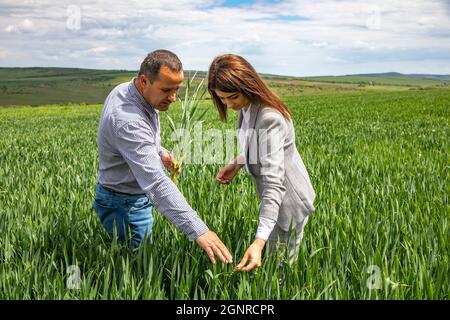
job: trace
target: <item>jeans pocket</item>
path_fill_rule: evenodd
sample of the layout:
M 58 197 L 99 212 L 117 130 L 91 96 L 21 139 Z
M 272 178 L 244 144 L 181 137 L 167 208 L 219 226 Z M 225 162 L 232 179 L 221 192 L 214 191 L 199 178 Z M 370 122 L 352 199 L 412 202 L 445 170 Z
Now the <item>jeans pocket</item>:
M 105 225 L 107 220 L 116 212 L 118 208 L 114 206 L 114 205 L 111 200 L 99 198 L 96 197 L 93 202 L 93 208 L 95 211 L 100 221 L 104 227 L 105 227 L 109 234 L 113 233 L 112 232 L 112 229 L 106 225 Z
M 95 207 L 96 206 L 102 208 L 109 209 L 113 209 L 116 207 L 117 207 L 112 199 L 104 198 L 100 197 L 96 197 L 94 200 L 94 209 Z
M 140 198 L 131 204 L 130 211 L 130 213 L 148 208 L 152 206 L 152 204 L 149 200 L 148 197 L 144 197 Z

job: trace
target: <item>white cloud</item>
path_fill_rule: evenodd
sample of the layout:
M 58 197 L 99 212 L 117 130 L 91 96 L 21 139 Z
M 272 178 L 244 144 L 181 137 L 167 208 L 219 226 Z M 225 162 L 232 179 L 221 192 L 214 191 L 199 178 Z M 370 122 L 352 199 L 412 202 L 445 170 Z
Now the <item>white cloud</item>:
M 99 47 L 95 47 L 87 50 L 88 53 L 99 54 L 101 54 L 110 50 L 111 50 L 111 47 L 105 46 L 101 46 Z
M 13 32 L 16 31 L 16 28 L 12 25 L 7 26 L 4 30 L 6 31 L 4 32 L 11 33 Z
M 220 6 L 221 0 L 141 1 L 136 0 L 112 2 L 103 0 L 97 1 L 15 1 L 5 0 L 0 3 L 0 43 L 16 54 L 3 61 L 3 65 L 24 65 L 53 64 L 58 61 L 59 65 L 100 68 L 118 68 L 137 69 L 140 61 L 147 52 L 159 48 L 165 48 L 175 51 L 181 58 L 185 68 L 206 70 L 212 58 L 222 53 L 231 52 L 242 54 L 251 61 L 260 72 L 298 75 L 382 71 L 391 71 L 394 64 L 383 63 L 387 54 L 391 60 L 398 56 L 399 61 L 408 59 L 411 72 L 415 72 L 413 60 L 419 69 L 425 53 L 430 52 L 430 61 L 435 61 L 436 69 L 438 65 L 450 67 L 450 61 L 438 58 L 450 53 L 450 18 L 448 2 L 438 0 L 376 0 L 362 2 L 355 0 L 289 0 L 273 3 L 257 2 L 253 5 L 232 8 Z M 79 28 L 67 29 L 68 6 L 78 6 L 80 15 Z M 22 51 L 27 48 L 28 57 Z M 374 66 L 378 69 L 366 70 Z
M 354 42 L 353 43 L 352 47 L 356 49 L 367 49 L 372 50 L 376 48 L 368 42 L 360 40 L 358 40 Z
M 6 50 L 0 49 L 0 58 L 3 59 L 4 59 L 8 58 L 9 54 L 10 53 Z
M 5 32 L 10 33 L 16 32 L 17 33 L 31 33 L 35 31 L 35 27 L 33 21 L 32 21 L 28 19 L 25 19 L 22 21 L 17 25 L 8 25 L 4 30 Z
M 35 28 L 35 27 L 32 21 L 28 19 L 24 19 L 26 20 L 23 20 L 20 26 L 20 30 L 23 32 L 33 32 Z
M 324 41 L 326 42 L 314 42 L 311 44 L 313 47 L 317 47 L 320 48 L 329 46 L 328 42 Z

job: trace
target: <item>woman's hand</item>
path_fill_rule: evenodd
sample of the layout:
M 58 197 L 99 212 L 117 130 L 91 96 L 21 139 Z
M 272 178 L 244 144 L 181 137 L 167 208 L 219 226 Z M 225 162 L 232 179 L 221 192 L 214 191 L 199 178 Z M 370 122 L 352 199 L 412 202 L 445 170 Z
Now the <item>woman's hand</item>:
M 233 161 L 233 163 L 228 164 L 223 167 L 219 172 L 216 177 L 216 181 L 222 184 L 229 184 L 235 176 L 242 166 L 235 161 Z
M 257 238 L 247 250 L 239 264 L 235 267 L 233 271 L 237 271 L 248 272 L 252 270 L 261 266 L 261 261 L 262 251 L 265 245 L 265 241 L 261 239 Z

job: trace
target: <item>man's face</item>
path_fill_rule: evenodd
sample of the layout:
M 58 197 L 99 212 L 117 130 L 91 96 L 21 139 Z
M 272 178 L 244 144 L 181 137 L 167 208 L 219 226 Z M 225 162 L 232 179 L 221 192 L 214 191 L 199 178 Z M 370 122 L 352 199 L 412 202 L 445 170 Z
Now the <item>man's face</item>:
M 142 95 L 147 102 L 154 108 L 160 111 L 167 111 L 171 103 L 175 102 L 177 97 L 178 92 L 183 83 L 184 77 L 183 71 L 177 72 L 173 72 L 167 67 L 164 66 L 160 68 L 157 78 L 153 82 L 144 75 L 140 75 L 138 79 L 143 89 Z

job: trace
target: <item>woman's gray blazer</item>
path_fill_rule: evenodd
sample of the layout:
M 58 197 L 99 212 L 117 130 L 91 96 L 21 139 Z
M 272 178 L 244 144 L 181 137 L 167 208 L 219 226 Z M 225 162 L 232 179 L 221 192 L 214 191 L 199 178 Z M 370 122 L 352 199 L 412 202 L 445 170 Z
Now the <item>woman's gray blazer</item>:
M 260 216 L 274 219 L 282 229 L 287 231 L 292 221 L 294 226 L 315 210 L 314 205 L 315 193 L 305 166 L 295 144 L 295 134 L 292 120 L 288 122 L 276 109 L 264 106 L 252 105 L 250 113 L 249 126 L 246 137 L 245 166 L 255 182 L 257 190 L 261 200 L 260 211 Z M 243 115 L 241 110 L 238 117 L 238 130 L 242 125 Z

